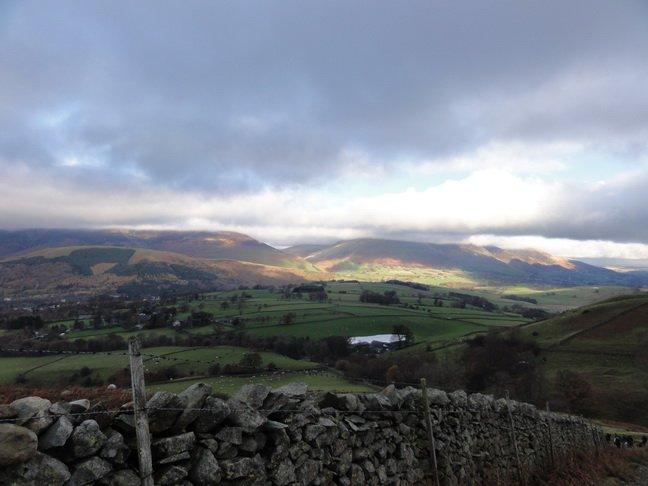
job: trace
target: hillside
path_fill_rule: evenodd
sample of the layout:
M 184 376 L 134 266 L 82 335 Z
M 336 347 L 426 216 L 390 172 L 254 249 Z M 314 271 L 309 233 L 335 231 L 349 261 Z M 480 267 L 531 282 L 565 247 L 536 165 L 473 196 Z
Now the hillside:
M 640 285 L 645 280 L 638 276 L 620 273 L 581 262 L 553 256 L 536 250 L 508 250 L 490 246 L 486 247 L 457 244 L 439 244 L 373 239 L 358 239 L 339 242 L 328 246 L 306 245 L 285 249 L 286 252 L 301 256 L 318 267 L 345 277 L 372 280 L 381 280 L 387 277 L 419 281 L 432 284 L 468 286 L 478 283 L 521 283 L 547 285 Z
M 44 249 L 19 257 L 0 262 L 0 296 L 4 298 L 39 298 L 63 296 L 87 296 L 99 293 L 117 293 L 134 294 L 149 293 L 158 294 L 166 289 L 185 291 L 195 291 L 234 288 L 240 285 L 279 284 L 305 280 L 301 275 L 289 269 L 231 260 L 212 260 L 196 258 L 176 253 L 145 249 L 108 246 L 75 246 Z
M 608 418 L 630 421 L 648 425 L 648 415 L 645 404 L 648 399 L 648 318 L 648 295 L 642 294 L 616 298 L 566 312 L 552 319 L 531 324 L 522 328 L 523 334 L 537 342 L 541 348 L 549 378 L 553 380 L 562 369 L 580 373 L 593 387 L 593 405 L 602 411 L 603 415 Z
M 393 279 L 423 283 L 435 286 L 464 288 L 507 287 L 521 285 L 534 287 L 615 286 L 639 286 L 648 281 L 648 274 L 620 272 L 554 256 L 534 250 L 510 250 L 472 245 L 424 243 L 373 239 L 348 240 L 331 245 L 301 245 L 281 250 L 242 234 L 230 232 L 203 232 L 120 230 L 55 230 L 0 231 L 0 294 L 6 297 L 84 295 L 129 289 L 133 284 L 154 291 L 156 287 L 206 290 L 267 283 L 277 283 L 302 280 L 352 279 L 378 282 Z M 583 304 L 575 301 L 568 306 Z
M 166 231 L 138 230 L 93 230 L 36 229 L 16 231 L 0 231 L 0 260 L 27 254 L 36 250 L 59 247 L 80 246 L 113 246 L 157 250 L 182 254 L 197 258 L 217 260 L 234 260 L 265 265 L 289 268 L 310 269 L 309 265 L 300 258 L 272 247 L 241 233 L 229 232 Z

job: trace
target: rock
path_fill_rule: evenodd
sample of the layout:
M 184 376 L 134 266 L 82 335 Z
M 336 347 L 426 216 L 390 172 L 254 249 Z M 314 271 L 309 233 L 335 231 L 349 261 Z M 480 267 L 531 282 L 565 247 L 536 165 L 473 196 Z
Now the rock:
M 147 402 L 147 406 L 149 419 L 149 426 L 151 434 L 157 434 L 165 431 L 171 428 L 176 421 L 184 407 L 178 395 L 165 391 L 160 391 L 155 393 L 151 399 Z
M 190 454 L 187 450 L 178 454 L 172 455 L 156 461 L 156 464 L 161 465 L 174 463 L 179 462 L 186 461 L 190 459 Z
M 238 456 L 238 449 L 236 445 L 225 442 L 221 442 L 216 453 L 217 459 L 232 459 Z
M 352 394 L 335 394 L 329 392 L 324 395 L 319 404 L 321 408 L 331 407 L 339 410 L 350 411 L 355 411 L 359 409 L 359 404 L 357 396 Z
M 35 486 L 39 485 L 48 486 L 60 486 L 66 483 L 70 478 L 70 473 L 66 465 L 60 461 L 48 455 L 37 452 L 29 461 L 12 466 L 0 468 L 0 484 L 4 485 L 19 486 Z
M 212 390 L 211 386 L 201 383 L 195 383 L 179 394 L 179 398 L 184 408 L 173 427 L 175 430 L 179 431 L 183 430 L 199 416 L 200 412 L 198 409 L 202 408 L 207 397 L 211 394 Z
M 80 413 L 88 411 L 90 408 L 90 401 L 87 399 L 80 399 L 73 401 L 69 402 L 70 409 L 71 413 Z
M 307 459 L 298 469 L 296 475 L 302 485 L 306 485 L 313 484 L 317 477 L 319 472 L 320 467 L 320 463 L 316 461 L 311 459 Z
M 267 420 L 264 424 L 262 428 L 264 430 L 272 432 L 289 428 L 287 424 L 276 421 L 271 420 Z
M 328 428 L 332 427 L 336 427 L 337 425 L 334 421 L 329 418 L 325 417 L 320 417 L 318 420 L 318 424 Z
M 265 465 L 262 458 L 258 455 L 253 458 L 239 458 L 221 461 L 221 465 L 223 472 L 223 478 L 230 480 L 244 478 L 249 481 L 258 480 L 265 478 Z
M 205 448 L 199 447 L 195 451 L 193 456 L 189 473 L 189 478 L 196 486 L 209 486 L 219 484 L 221 479 L 221 467 L 211 451 Z
M 114 419 L 111 424 L 114 428 L 118 430 L 123 434 L 130 436 L 135 435 L 135 426 L 134 415 L 131 413 L 121 413 L 116 415 Z
M 40 437 L 38 446 L 40 450 L 44 451 L 49 449 L 63 446 L 71 435 L 73 431 L 74 427 L 70 421 L 66 416 L 60 416 Z
M 69 446 L 66 448 L 65 453 L 73 458 L 82 458 L 90 456 L 100 450 L 106 441 L 106 437 L 101 431 L 96 421 L 92 420 L 86 420 L 74 429 L 70 438 Z
M 450 399 L 447 393 L 441 390 L 430 388 L 432 389 L 428 389 L 428 401 L 430 405 L 437 405 L 444 406 L 450 403 Z
M 447 395 L 451 402 L 456 406 L 461 407 L 465 407 L 467 403 L 468 398 L 466 392 L 462 390 L 457 390 L 452 392 Z
M 383 389 L 380 393 L 382 395 L 389 399 L 393 407 L 400 408 L 404 401 L 404 397 L 398 389 L 392 384 Z
M 57 416 L 67 415 L 70 414 L 71 410 L 69 403 L 65 402 L 56 402 L 50 406 L 48 410 L 50 414 Z
M 273 394 L 280 394 L 295 398 L 300 398 L 305 396 L 308 390 L 308 385 L 303 382 L 292 382 L 277 388 L 272 391 Z
M 225 420 L 230 414 L 230 408 L 227 402 L 215 397 L 207 397 L 203 405 L 204 410 L 200 412 L 193 424 L 194 430 L 198 433 L 207 433 L 211 431 Z
M 239 445 L 243 443 L 243 429 L 240 427 L 225 427 L 218 432 L 215 436 L 215 438 L 221 441 L 230 443 L 235 445 Z
M 240 388 L 231 398 L 233 401 L 245 403 L 250 406 L 257 409 L 262 408 L 264 402 L 271 390 L 270 388 L 264 385 L 256 384 L 248 384 Z
M 12 424 L 0 424 L 0 466 L 5 466 L 27 462 L 31 458 L 37 453 L 38 439 L 34 432 L 24 427 Z
M 16 408 L 9 404 L 0 404 L 0 421 L 10 419 L 17 418 L 18 416 L 18 411 Z
M 391 399 L 384 395 L 380 393 L 375 393 L 377 394 L 372 394 L 367 396 L 368 409 L 373 410 L 388 410 L 392 408 L 392 403 Z
M 241 427 L 247 433 L 252 433 L 265 424 L 267 419 L 260 414 L 260 413 L 245 402 L 239 402 L 234 400 L 230 400 L 230 409 L 231 411 L 228 420 L 237 426 Z
M 106 476 L 112 471 L 112 467 L 109 462 L 98 457 L 93 457 L 78 464 L 74 470 L 67 486 L 78 486 L 91 484 Z
M 180 484 L 184 478 L 186 478 L 188 474 L 188 469 L 183 465 L 177 464 L 173 464 L 164 467 L 154 472 L 155 484 L 157 486 L 167 486 Z
M 294 465 L 290 459 L 286 458 L 277 467 L 272 475 L 273 483 L 282 486 L 292 483 L 296 481 L 295 473 L 295 469 Z
M 122 435 L 118 432 L 112 429 L 106 432 L 107 438 L 99 454 L 99 456 L 116 464 L 125 464 L 130 454 L 130 449 L 126 444 Z
M 349 477 L 352 485 L 360 485 L 365 483 L 365 477 L 363 469 L 357 464 L 352 464 L 350 470 Z
M 98 485 L 101 486 L 141 486 L 141 481 L 135 472 L 129 469 L 122 469 L 115 472 L 99 480 Z
M 87 413 L 81 416 L 85 419 L 91 419 L 96 421 L 99 425 L 101 429 L 103 429 L 111 425 L 112 422 L 115 415 L 114 413 L 108 413 L 108 408 L 102 402 L 98 402 L 90 407 L 87 411 Z
M 11 403 L 11 407 L 18 411 L 18 418 L 22 419 L 18 423 L 25 426 L 37 434 L 50 426 L 54 419 L 49 413 L 49 409 L 52 404 L 50 401 L 39 397 L 32 396 L 19 399 Z
M 305 427 L 304 432 L 304 439 L 309 442 L 313 441 L 316 437 L 323 433 L 326 429 L 325 426 L 318 424 L 312 424 Z
M 152 447 L 153 453 L 156 458 L 160 459 L 180 454 L 186 451 L 190 451 L 194 447 L 196 440 L 194 432 L 189 432 L 180 435 L 164 438 L 153 442 Z
M 242 450 L 246 452 L 253 453 L 263 448 L 266 442 L 266 436 L 262 433 L 258 432 L 252 436 L 248 436 L 244 438 L 242 444 L 238 447 Z

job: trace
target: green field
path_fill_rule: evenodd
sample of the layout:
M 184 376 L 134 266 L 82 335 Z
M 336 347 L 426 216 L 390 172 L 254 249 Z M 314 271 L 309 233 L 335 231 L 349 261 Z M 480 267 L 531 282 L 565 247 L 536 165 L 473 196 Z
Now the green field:
M 9 384 L 14 383 L 17 375 L 24 374 L 30 385 L 41 386 L 49 384 L 60 383 L 61 378 L 81 370 L 84 366 L 90 368 L 93 376 L 105 380 L 120 370 L 128 368 L 128 357 L 119 352 L 99 353 L 91 355 L 58 355 L 39 357 L 8 357 L 0 358 L 0 384 Z M 157 347 L 144 349 L 143 354 L 163 357 L 159 358 L 145 356 L 145 367 L 148 372 L 171 366 L 179 370 L 200 376 L 206 374 L 210 363 L 218 363 L 222 365 L 238 363 L 248 350 L 244 348 L 229 346 L 218 346 L 211 348 Z M 315 368 L 317 364 L 311 361 L 297 360 L 271 352 L 260 352 L 263 362 L 262 367 L 272 362 L 281 370 L 303 370 Z M 172 360 L 163 358 L 177 358 Z
M 534 324 L 517 314 L 501 311 L 503 307 L 518 304 L 526 307 L 565 308 L 620 293 L 618 288 L 533 289 L 518 287 L 460 290 L 456 291 L 487 298 L 501 308 L 491 312 L 469 305 L 464 308 L 457 308 L 448 293 L 456 290 L 435 286 L 426 291 L 396 284 L 357 282 L 328 282 L 325 287 L 329 298 L 324 302 L 310 301 L 308 296 L 284 298 L 281 292 L 266 289 L 207 293 L 195 300 L 177 302 L 176 307 L 180 310 L 177 319 L 186 319 L 194 310 L 212 313 L 217 324 L 178 330 L 170 327 L 152 329 L 129 330 L 116 326 L 94 329 L 87 318 L 85 330 L 68 332 L 64 339 L 73 340 L 99 338 L 115 334 L 127 339 L 131 336 L 180 338 L 216 335 L 229 332 L 244 332 L 255 337 L 276 337 L 289 336 L 318 340 L 333 336 L 349 337 L 391 333 L 395 325 L 404 324 L 413 331 L 414 345 L 396 353 L 416 352 L 430 346 L 435 349 L 460 343 L 470 336 L 493 329 L 505 329 L 521 325 L 524 333 L 540 341 L 544 348 L 560 342 L 572 333 L 588 326 L 587 319 L 580 319 L 576 311 L 571 311 L 548 321 Z M 85 367 L 91 368 L 91 376 L 104 382 L 113 375 L 128 368 L 127 358 L 120 353 L 73 356 L 13 357 L 0 358 L 0 384 L 12 384 L 22 374 L 30 385 L 54 384 L 64 386 L 69 377 Z M 249 349 L 227 346 L 195 348 L 166 346 L 146 349 L 146 353 L 175 359 L 147 359 L 145 364 L 149 373 L 159 377 L 159 371 L 171 366 L 186 379 L 159 386 L 175 387 L 187 380 L 208 380 L 228 391 L 253 378 L 227 376 L 206 378 L 210 363 L 237 364 Z M 271 352 L 261 352 L 263 370 L 271 363 L 287 375 L 260 374 L 254 379 L 263 381 L 292 380 L 295 376 L 303 379 L 318 389 L 355 390 L 358 385 L 351 384 L 336 374 L 304 373 L 317 367 L 317 363 L 306 360 L 296 360 Z M 381 293 L 394 290 L 402 304 L 390 306 L 362 303 L 358 299 L 364 290 Z M 623 349 L 642 337 L 640 333 L 617 333 L 612 340 L 606 341 L 607 349 Z M 571 365 L 564 360 L 576 358 L 555 352 L 548 357 L 547 368 L 551 372 Z M 595 335 L 571 342 L 577 349 L 602 348 Z M 574 365 L 593 373 L 607 376 L 602 361 L 588 369 L 585 363 Z M 539 304 L 509 300 L 502 295 L 532 296 Z M 597 304 L 592 307 L 599 315 L 606 316 L 606 304 Z M 294 314 L 294 323 L 282 324 L 282 317 L 288 313 Z M 74 321 L 69 319 L 50 323 L 71 327 Z M 636 379 L 629 373 L 615 378 L 631 382 Z M 231 321 L 236 318 L 243 320 L 243 326 L 233 327 Z M 444 303 L 442 307 L 435 306 L 435 301 Z M 612 366 L 615 370 L 624 367 Z
M 190 302 L 192 309 L 210 312 L 220 319 L 238 317 L 246 319 L 245 332 L 259 336 L 289 335 L 319 339 L 334 335 L 359 336 L 391 332 L 395 324 L 405 324 L 411 327 L 417 341 L 436 342 L 455 339 L 463 335 L 485 330 L 492 326 L 501 327 L 517 325 L 529 321 L 518 315 L 495 312 L 487 312 L 477 308 L 460 309 L 449 307 L 433 307 L 434 291 L 426 292 L 398 285 L 370 283 L 329 282 L 326 287 L 330 303 L 310 302 L 306 299 L 281 299 L 279 294 L 263 290 L 246 291 L 251 297 L 240 307 L 232 303 L 228 309 L 221 309 L 222 303 L 237 292 L 207 294 L 206 300 Z M 363 289 L 381 293 L 390 290 L 396 291 L 402 303 L 414 308 L 359 303 L 359 297 Z M 289 312 L 296 314 L 295 322 L 290 325 L 279 325 L 280 317 Z

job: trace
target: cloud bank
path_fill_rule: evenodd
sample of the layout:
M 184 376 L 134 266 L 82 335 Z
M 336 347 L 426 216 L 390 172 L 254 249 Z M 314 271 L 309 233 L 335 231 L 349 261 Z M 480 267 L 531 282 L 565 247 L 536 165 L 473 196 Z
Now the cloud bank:
M 618 250 L 608 242 L 638 244 L 623 249 L 639 256 L 648 240 L 648 90 L 648 5 L 635 1 L 509 2 L 301 2 L 284 0 L 257 2 L 82 2 L 4 2 L 0 8 L 0 222 L 1 228 L 127 226 L 240 230 L 279 245 L 365 236 L 457 241 L 492 238 L 504 245 L 530 243 L 577 253 L 579 247 L 567 241 L 586 240 L 608 255 Z

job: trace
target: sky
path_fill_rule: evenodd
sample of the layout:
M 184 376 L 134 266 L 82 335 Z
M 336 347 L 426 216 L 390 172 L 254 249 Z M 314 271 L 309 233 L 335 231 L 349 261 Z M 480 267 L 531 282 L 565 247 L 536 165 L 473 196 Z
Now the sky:
M 532 247 L 571 257 L 648 258 L 648 2 L 623 0 L 463 1 L 300 0 L 230 1 L 1 0 L 0 5 L 0 228 L 160 228 L 240 231 L 278 246 L 365 237 Z

